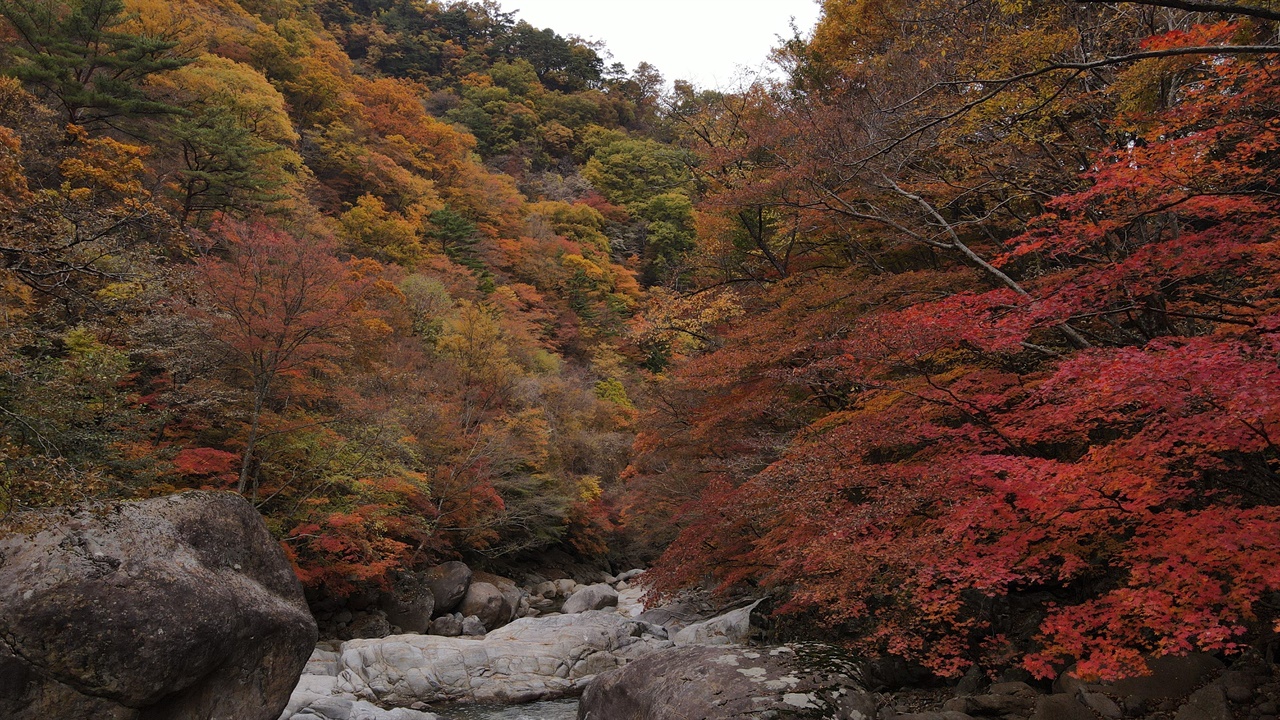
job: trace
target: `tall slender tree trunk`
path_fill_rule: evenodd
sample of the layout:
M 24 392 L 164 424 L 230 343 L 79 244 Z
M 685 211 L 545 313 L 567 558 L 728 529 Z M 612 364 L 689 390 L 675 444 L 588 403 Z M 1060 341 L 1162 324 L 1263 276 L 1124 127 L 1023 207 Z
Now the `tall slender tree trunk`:
M 244 495 L 248 487 L 251 473 L 252 462 L 258 436 L 262 411 L 266 396 L 267 384 L 263 383 L 255 388 L 254 402 L 249 433 L 242 458 L 242 465 L 240 471 L 237 489 L 238 494 Z

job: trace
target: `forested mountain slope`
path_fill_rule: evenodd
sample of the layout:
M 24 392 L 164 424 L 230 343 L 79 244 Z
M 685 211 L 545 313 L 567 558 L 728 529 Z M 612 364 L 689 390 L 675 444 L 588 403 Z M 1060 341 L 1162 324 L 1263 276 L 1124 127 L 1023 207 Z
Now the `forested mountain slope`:
M 681 153 L 658 138 L 656 70 L 606 70 L 595 47 L 514 21 L 495 4 L 236 2 L 232 0 L 7 0 L 1 4 L 4 78 L 0 80 L 0 255 L 3 259 L 0 511 L 100 497 L 145 497 L 193 487 L 231 488 L 251 498 L 286 545 L 305 581 L 338 594 L 382 579 L 390 569 L 465 554 L 500 556 L 556 545 L 602 555 L 617 518 L 601 497 L 628 462 L 634 418 L 632 361 L 623 353 L 623 329 L 642 301 L 640 274 L 661 281 L 693 243 L 689 179 Z M 631 162 L 643 163 L 668 181 L 657 188 L 628 174 Z
M 1280 101 L 1276 3 L 1064 2 L 829 0 L 812 38 L 781 49 L 791 82 L 677 108 L 704 184 L 692 293 L 655 295 L 637 340 L 666 366 L 628 468 L 633 527 L 666 551 L 658 567 L 666 590 L 712 579 L 723 588 L 750 586 L 774 592 L 800 634 L 835 631 L 863 651 L 897 653 L 946 674 L 1019 665 L 1047 677 L 1075 659 L 1084 673 L 1116 673 L 1141 667 L 1143 654 L 1235 649 L 1274 637 L 1280 544 L 1280 283 L 1279 246 Z
M 0 511 L 100 497 L 145 497 L 198 487 L 234 489 L 254 501 L 310 586 L 339 595 L 383 582 L 390 571 L 458 556 L 508 558 L 557 546 L 590 557 L 622 552 L 657 560 L 649 578 L 666 594 L 701 586 L 774 595 L 782 635 L 841 637 L 860 652 L 897 654 L 943 675 L 1020 666 L 1046 678 L 1076 660 L 1083 675 L 1129 673 L 1152 654 L 1237 650 L 1274 641 L 1280 585 L 1280 186 L 1280 7 L 1274 1 L 826 0 L 820 25 L 776 50 L 787 77 L 728 93 L 664 84 L 654 68 L 606 66 L 602 48 L 526 24 L 494 3 L 393 0 L 0 0 L 0 303 Z

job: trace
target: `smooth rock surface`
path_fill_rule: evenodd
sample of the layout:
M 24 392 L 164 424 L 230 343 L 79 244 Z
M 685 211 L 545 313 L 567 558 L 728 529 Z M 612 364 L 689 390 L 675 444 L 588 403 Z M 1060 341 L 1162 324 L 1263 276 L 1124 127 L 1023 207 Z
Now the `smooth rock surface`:
M 511 614 L 496 625 L 486 623 L 486 627 L 493 629 L 520 616 L 522 601 L 526 600 L 528 594 L 511 579 L 489 573 L 476 571 L 473 575 L 472 582 L 485 582 L 495 587 L 502 594 L 506 604 L 511 607 Z M 527 609 L 527 603 L 523 607 Z
M 724 720 L 759 720 L 791 716 L 820 717 L 835 720 L 868 720 L 876 714 L 876 701 L 850 678 L 807 672 L 799 667 L 795 650 L 785 646 L 765 650 L 739 647 L 676 647 L 654 653 L 621 668 L 601 675 L 585 689 L 579 709 L 579 720 L 642 720 L 688 718 Z
M 507 623 L 514 617 L 515 607 L 511 605 L 506 595 L 497 587 L 490 583 L 478 581 L 472 581 L 466 595 L 457 609 L 464 617 L 476 615 L 486 628 L 497 628 Z
M 440 720 L 438 715 L 406 708 L 382 709 L 370 703 L 343 696 L 319 697 L 297 713 L 288 717 L 294 720 Z
M 0 708 L 8 720 L 132 720 L 156 718 L 198 718 L 202 720 L 274 720 L 283 710 L 316 643 L 317 631 L 292 568 L 251 504 L 232 493 L 195 492 L 138 502 L 103 503 L 9 516 L 0 528 L 0 674 Z
M 458 561 L 450 561 L 436 566 L 424 571 L 423 576 L 433 596 L 435 615 L 442 615 L 453 611 L 465 596 L 472 579 L 473 573 L 465 563 Z
M 737 609 L 708 620 L 690 625 L 678 631 L 672 639 L 678 645 L 723 645 L 746 643 L 751 634 L 751 613 L 763 601 L 757 601 L 749 606 Z
M 611 612 L 591 611 L 579 614 L 519 619 L 480 638 L 451 638 L 429 635 L 402 635 L 376 640 L 354 640 L 344 644 L 336 691 L 384 706 L 410 706 L 417 702 L 519 703 L 570 696 L 594 676 L 671 644 L 645 634 L 645 625 Z
M 461 634 L 468 636 L 481 636 L 487 634 L 487 629 L 477 616 L 468 616 L 463 619 L 461 629 Z
M 578 588 L 563 604 L 561 611 L 566 614 L 573 614 L 593 610 L 601 610 L 605 608 L 618 606 L 619 593 L 608 585 L 602 583 Z

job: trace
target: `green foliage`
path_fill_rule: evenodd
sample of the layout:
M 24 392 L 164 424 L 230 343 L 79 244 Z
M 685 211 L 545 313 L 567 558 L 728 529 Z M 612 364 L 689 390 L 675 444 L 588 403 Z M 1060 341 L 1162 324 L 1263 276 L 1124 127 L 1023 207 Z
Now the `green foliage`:
M 594 389 L 595 395 L 600 399 L 628 409 L 634 409 L 634 406 L 627 393 L 624 385 L 617 378 L 607 378 L 596 383 Z
M 171 132 L 182 148 L 183 167 L 178 174 L 177 193 L 182 205 L 179 222 L 185 224 L 196 218 L 209 219 L 214 211 L 246 211 L 254 207 L 263 208 L 288 196 L 277 192 L 288 181 L 278 173 L 263 172 L 271 156 L 281 152 L 281 146 L 263 140 L 241 124 L 233 112 L 226 107 L 212 106 L 175 122 Z
M 56 104 L 69 123 L 84 125 L 108 124 L 120 117 L 176 113 L 179 108 L 147 98 L 140 85 L 147 77 L 182 67 L 190 60 L 172 55 L 178 43 L 175 39 L 129 33 L 120 28 L 128 19 L 122 0 L 2 0 L 0 12 L 20 38 L 20 44 L 7 48 L 15 61 L 5 70 Z

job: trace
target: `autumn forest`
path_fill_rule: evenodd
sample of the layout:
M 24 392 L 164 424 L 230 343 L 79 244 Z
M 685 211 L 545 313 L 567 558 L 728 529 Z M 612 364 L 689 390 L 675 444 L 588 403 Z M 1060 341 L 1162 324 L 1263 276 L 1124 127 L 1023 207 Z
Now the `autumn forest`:
M 606 46 L 532 25 L 492 0 L 0 0 L 0 514 L 96 499 L 149 498 L 199 488 L 236 491 L 256 506 L 310 592 L 340 597 L 386 583 L 392 572 L 458 559 L 505 568 L 551 551 L 611 567 L 644 562 L 655 598 L 688 590 L 769 594 L 781 636 L 837 638 L 861 655 L 895 655 L 942 676 L 1019 667 L 1042 679 L 1077 661 L 1080 673 L 1113 676 L 1140 669 L 1148 656 L 1264 647 L 1280 633 L 1280 9 L 1275 0 L 825 0 L 817 27 L 778 40 L 775 75 L 716 90 L 611 62 Z

